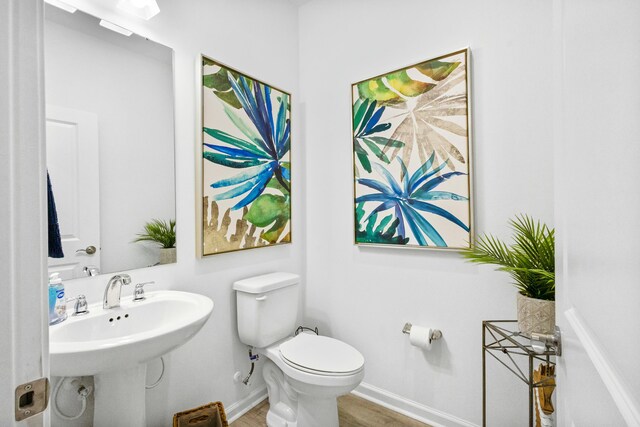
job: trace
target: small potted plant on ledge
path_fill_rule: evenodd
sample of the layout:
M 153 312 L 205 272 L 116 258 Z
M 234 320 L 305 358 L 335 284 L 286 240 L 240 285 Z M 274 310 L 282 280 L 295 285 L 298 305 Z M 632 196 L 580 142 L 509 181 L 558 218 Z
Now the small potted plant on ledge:
M 176 241 L 176 235 L 175 231 L 176 221 L 174 220 L 165 221 L 155 219 L 145 224 L 143 233 L 137 234 L 138 237 L 133 242 L 150 241 L 160 245 L 160 257 L 159 264 L 168 264 L 176 262 L 176 249 L 175 245 Z
M 497 270 L 508 272 L 511 276 L 519 292 L 517 296 L 518 326 L 521 333 L 529 337 L 532 332 L 554 334 L 555 327 L 555 230 L 525 215 L 521 215 L 511 219 L 509 223 L 514 232 L 512 245 L 508 245 L 502 241 L 491 235 L 483 235 L 467 250 L 462 253 L 472 263 L 499 265 Z

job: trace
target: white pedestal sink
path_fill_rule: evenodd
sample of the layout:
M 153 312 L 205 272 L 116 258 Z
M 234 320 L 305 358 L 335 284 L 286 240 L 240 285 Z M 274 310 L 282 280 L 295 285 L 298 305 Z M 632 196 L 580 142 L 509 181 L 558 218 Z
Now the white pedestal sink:
M 110 427 L 117 425 L 132 427 L 145 427 L 145 387 L 146 363 L 182 345 L 198 332 L 210 316 L 213 308 L 213 302 L 207 297 L 196 294 L 174 291 L 146 292 L 146 299 L 138 302 L 123 299 L 120 307 L 104 310 L 101 303 L 89 306 L 89 314 L 81 316 L 70 316 L 66 321 L 50 327 L 50 367 L 52 376 L 95 376 L 95 400 L 94 427 Z

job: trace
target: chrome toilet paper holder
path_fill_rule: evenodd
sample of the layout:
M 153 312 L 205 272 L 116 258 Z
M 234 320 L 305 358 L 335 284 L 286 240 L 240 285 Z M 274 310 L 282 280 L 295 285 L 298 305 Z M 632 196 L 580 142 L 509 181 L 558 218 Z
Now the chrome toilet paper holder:
M 432 341 L 442 338 L 442 333 L 440 330 L 436 329 L 432 329 L 431 334 L 429 337 L 429 343 L 430 345 Z M 405 323 L 404 328 L 403 326 L 402 333 L 405 334 L 410 334 L 412 326 L 414 326 L 410 323 Z

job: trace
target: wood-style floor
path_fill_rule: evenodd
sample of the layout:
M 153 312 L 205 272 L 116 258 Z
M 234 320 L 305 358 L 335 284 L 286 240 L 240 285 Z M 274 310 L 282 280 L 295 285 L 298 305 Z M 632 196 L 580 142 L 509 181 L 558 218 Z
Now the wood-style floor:
M 338 407 L 340 427 L 375 427 L 379 426 L 392 427 L 430 427 L 422 423 L 351 394 L 338 398 Z M 231 427 L 266 427 L 266 416 L 269 409 L 268 400 L 265 400 L 231 424 Z

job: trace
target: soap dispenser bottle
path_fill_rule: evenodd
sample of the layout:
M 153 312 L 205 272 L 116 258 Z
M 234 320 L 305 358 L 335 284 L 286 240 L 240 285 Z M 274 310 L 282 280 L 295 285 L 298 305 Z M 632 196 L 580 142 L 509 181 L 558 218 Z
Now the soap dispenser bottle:
M 59 273 L 56 272 L 51 274 L 49 278 L 49 286 L 48 290 L 49 296 L 49 325 L 55 325 L 65 320 L 67 316 L 66 311 L 66 303 L 64 285 L 61 278 L 59 278 Z

